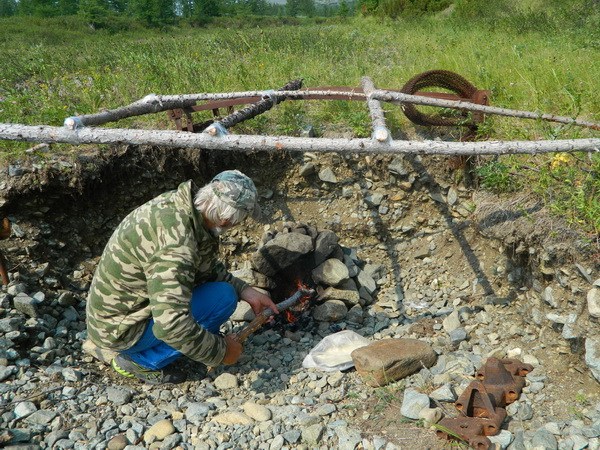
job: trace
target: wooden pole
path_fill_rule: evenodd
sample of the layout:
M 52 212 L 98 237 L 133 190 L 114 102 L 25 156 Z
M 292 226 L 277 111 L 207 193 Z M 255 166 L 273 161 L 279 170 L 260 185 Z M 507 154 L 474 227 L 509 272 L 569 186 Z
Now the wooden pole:
M 600 138 L 561 140 L 520 141 L 452 142 L 436 141 L 403 141 L 379 142 L 373 139 L 342 139 L 308 138 L 280 136 L 229 135 L 214 137 L 204 133 L 193 133 L 185 131 L 93 128 L 87 127 L 71 130 L 64 127 L 34 126 L 7 124 L 0 124 L 0 140 L 79 144 L 120 144 L 153 145 L 174 148 L 192 148 L 212 150 L 247 151 L 261 151 L 278 152 L 282 151 L 323 152 L 388 153 L 459 155 L 477 155 L 530 154 L 560 152 L 600 152 Z
M 375 89 L 373 82 L 369 77 L 362 77 L 361 83 L 363 90 L 367 97 L 367 105 L 369 109 L 372 122 L 373 130 L 372 137 L 381 143 L 391 139 L 391 134 L 387 128 L 385 122 L 384 112 L 379 100 L 375 99 L 371 96 Z
M 302 79 L 289 81 L 284 87 L 265 96 L 257 102 L 231 114 L 216 122 L 221 124 L 226 130 L 241 122 L 250 119 L 271 109 L 277 104 L 286 100 L 286 96 L 279 95 L 278 92 L 280 91 L 297 90 L 301 88 L 302 84 Z M 206 132 L 210 132 L 210 125 Z
M 151 94 L 127 106 L 95 114 L 70 117 L 65 120 L 65 126 L 72 128 L 79 126 L 93 126 L 119 120 L 123 118 L 151 113 L 155 113 L 177 108 L 183 108 L 195 105 L 198 101 L 255 97 L 263 97 L 268 91 L 246 91 L 229 93 L 209 93 L 178 95 L 159 95 Z M 398 92 L 378 89 L 372 92 L 369 97 L 376 100 L 390 102 L 395 104 L 410 103 L 428 106 L 434 106 L 480 112 L 488 114 L 536 120 L 542 120 L 585 127 L 600 131 L 600 123 L 544 113 L 515 110 L 471 103 L 472 102 L 437 99 L 429 97 L 405 94 Z M 341 96 L 346 97 L 350 100 L 367 100 L 365 93 L 356 91 L 304 90 L 295 91 L 278 91 L 278 95 L 286 96 L 287 100 L 300 100 L 307 96 L 313 99 L 325 99 Z

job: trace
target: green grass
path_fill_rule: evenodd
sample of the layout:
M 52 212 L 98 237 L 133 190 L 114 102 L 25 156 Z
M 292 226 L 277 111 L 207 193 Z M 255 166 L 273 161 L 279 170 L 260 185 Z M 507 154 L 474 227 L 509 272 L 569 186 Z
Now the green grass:
M 600 74 L 599 14 L 589 10 L 577 17 L 578 1 L 570 0 L 567 7 L 539 8 L 534 0 L 523 1 L 520 8 L 486 11 L 488 2 L 478 0 L 480 9 L 462 7 L 462 18 L 440 15 L 395 21 L 378 17 L 322 20 L 287 20 L 288 24 L 274 25 L 272 18 L 262 26 L 256 18 L 246 23 L 238 18 L 223 19 L 206 28 L 172 28 L 164 30 L 93 31 L 73 17 L 48 19 L 14 18 L 0 20 L 0 122 L 58 125 L 68 116 L 124 106 L 150 93 L 167 94 L 231 91 L 278 88 L 291 79 L 302 77 L 306 87 L 331 85 L 358 86 L 363 75 L 371 76 L 377 87 L 399 89 L 411 76 L 430 69 L 445 69 L 458 72 L 478 87 L 492 90 L 491 104 L 508 108 L 546 112 L 600 122 L 600 98 L 597 94 Z M 600 230 L 598 196 L 599 155 L 574 155 L 573 164 L 552 164 L 556 155 L 528 157 L 503 157 L 495 162 L 482 157 L 480 173 L 487 188 L 503 190 L 531 186 L 545 197 L 557 213 L 597 234 Z M 369 115 L 364 104 L 357 102 L 286 102 L 270 112 L 238 127 L 237 132 L 297 135 L 305 125 L 313 125 L 319 133 L 328 128 L 349 131 L 360 138 L 371 134 Z M 484 127 L 486 139 L 556 139 L 598 137 L 598 131 L 511 118 L 489 117 Z M 165 113 L 128 119 L 107 126 L 173 129 Z M 410 125 L 397 106 L 385 105 L 390 128 L 400 130 Z M 5 158 L 18 157 L 30 144 L 0 140 L 0 150 Z M 500 15 L 500 21 L 489 20 L 492 14 Z

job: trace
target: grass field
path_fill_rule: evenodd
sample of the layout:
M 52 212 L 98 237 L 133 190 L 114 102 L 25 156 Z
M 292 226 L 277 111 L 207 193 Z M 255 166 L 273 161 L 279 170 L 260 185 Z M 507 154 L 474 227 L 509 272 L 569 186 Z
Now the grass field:
M 260 20 L 225 18 L 206 28 L 137 29 L 121 32 L 93 31 L 73 17 L 46 19 L 18 18 L 0 19 L 0 122 L 59 125 L 69 116 L 123 106 L 150 93 L 167 94 L 232 91 L 277 88 L 294 78 L 303 78 L 305 86 L 341 85 L 358 86 L 363 75 L 370 76 L 378 88 L 400 88 L 411 76 L 430 69 L 445 69 L 458 72 L 478 87 L 492 90 L 491 104 L 514 109 L 546 112 L 600 122 L 600 38 L 598 12 L 578 16 L 559 10 L 540 14 L 532 0 L 521 10 L 495 12 L 501 21 L 463 11 L 460 18 L 444 15 L 398 20 L 377 17 L 321 20 L 297 20 L 287 25 L 261 25 Z M 482 159 L 480 171 L 483 184 L 489 188 L 509 191 L 532 185 L 558 213 L 597 236 L 600 229 L 600 154 L 586 155 L 506 156 L 497 161 Z M 286 102 L 274 111 L 235 128 L 238 132 L 296 134 L 306 125 L 343 128 L 361 137 L 370 135 L 370 122 L 365 105 L 357 102 Z M 508 118 L 489 118 L 483 128 L 487 139 L 552 139 L 598 137 L 600 133 L 574 127 Z M 108 126 L 173 129 L 164 113 L 125 120 Z M 0 141 L 3 158 L 19 157 L 30 144 Z M 396 106 L 386 106 L 388 122 L 399 130 L 409 123 Z

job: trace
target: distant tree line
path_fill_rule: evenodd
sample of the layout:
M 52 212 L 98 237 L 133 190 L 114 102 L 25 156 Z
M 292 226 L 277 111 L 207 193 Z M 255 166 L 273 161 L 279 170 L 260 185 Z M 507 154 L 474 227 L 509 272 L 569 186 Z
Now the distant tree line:
M 353 3 L 343 0 L 338 3 L 319 4 L 313 0 L 287 0 L 287 4 L 276 4 L 263 0 L 0 0 L 0 17 L 21 16 L 48 17 L 79 15 L 95 29 L 135 21 L 145 26 L 154 27 L 179 24 L 185 22 L 195 25 L 205 24 L 215 17 L 227 15 L 238 16 L 252 15 L 259 16 L 303 16 L 310 17 L 319 16 L 352 15 L 354 8 Z

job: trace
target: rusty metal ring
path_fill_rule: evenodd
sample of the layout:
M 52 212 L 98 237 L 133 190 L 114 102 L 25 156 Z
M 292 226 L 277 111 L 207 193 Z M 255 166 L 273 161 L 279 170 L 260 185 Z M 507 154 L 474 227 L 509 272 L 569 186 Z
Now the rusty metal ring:
M 401 92 L 412 95 L 423 89 L 433 87 L 440 87 L 453 92 L 463 98 L 470 99 L 478 89 L 476 87 L 459 74 L 445 70 L 432 70 L 424 72 L 413 77 L 402 87 Z M 467 119 L 467 114 L 461 113 L 461 117 L 450 117 L 439 114 L 427 114 L 418 110 L 415 104 L 403 104 L 403 111 L 407 118 L 416 124 L 427 126 L 467 126 L 471 128 L 476 128 L 475 122 Z

